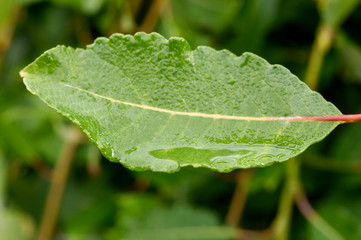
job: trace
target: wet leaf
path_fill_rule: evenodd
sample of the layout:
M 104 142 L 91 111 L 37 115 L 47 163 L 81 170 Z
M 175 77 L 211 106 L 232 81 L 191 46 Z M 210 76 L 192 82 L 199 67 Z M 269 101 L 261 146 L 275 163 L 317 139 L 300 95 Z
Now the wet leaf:
M 270 165 L 275 162 L 282 162 L 304 151 L 309 145 L 322 139 L 337 126 L 339 122 L 289 121 L 283 117 L 341 115 L 336 107 L 311 90 L 285 68 L 279 65 L 271 65 L 263 59 L 251 53 L 246 53 L 238 57 L 227 51 L 217 51 L 208 47 L 199 47 L 192 51 L 186 41 L 181 38 L 172 38 L 168 40 L 157 34 L 138 33 L 134 36 L 118 34 L 113 35 L 110 39 L 99 38 L 85 50 L 59 46 L 46 52 L 21 72 L 28 90 L 37 95 L 50 106 L 79 125 L 106 157 L 112 161 L 119 161 L 130 169 L 174 172 L 185 166 L 207 167 L 216 171 L 225 172 L 238 168 L 247 168 Z

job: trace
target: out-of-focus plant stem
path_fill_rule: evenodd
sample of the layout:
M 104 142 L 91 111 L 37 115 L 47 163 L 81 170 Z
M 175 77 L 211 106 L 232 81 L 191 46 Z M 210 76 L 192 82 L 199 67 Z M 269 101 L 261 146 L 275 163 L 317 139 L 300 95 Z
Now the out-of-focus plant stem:
M 52 239 L 52 237 L 60 208 L 63 195 L 67 180 L 76 150 L 77 147 L 81 140 L 83 136 L 79 129 L 75 127 L 71 127 L 67 136 L 63 149 L 53 172 L 51 180 L 50 187 L 46 201 L 44 212 L 41 221 L 39 231 L 37 236 L 37 240 L 48 240 Z
M 334 36 L 334 30 L 332 27 L 322 24 L 321 23 L 317 30 L 316 34 L 316 38 L 313 44 L 308 65 L 306 72 L 305 78 L 305 82 L 312 90 L 316 90 L 318 86 L 318 83 L 320 72 L 323 62 L 325 55 L 329 50 L 331 46 Z
M 147 13 L 141 25 L 138 27 L 137 32 L 141 31 L 149 33 L 149 32 L 153 31 L 156 26 L 156 25 L 158 22 L 160 17 L 166 8 L 167 4 L 168 4 L 168 0 L 154 0 Z
M 298 159 L 294 158 L 295 159 L 291 159 L 287 162 L 286 179 L 285 183 L 281 197 L 280 204 L 276 217 L 271 227 L 275 237 L 275 239 L 280 240 L 284 240 L 288 239 L 289 228 L 291 221 L 293 201 L 296 189 L 299 182 L 299 177 L 298 179 L 300 162 Z
M 322 218 L 318 215 L 316 211 L 313 209 L 306 196 L 304 191 L 300 185 L 299 185 L 297 189 L 295 198 L 297 206 L 300 211 L 307 220 L 316 228 L 321 232 L 322 232 L 327 239 L 334 240 L 344 240 L 344 238 L 331 226 Z
M 245 169 L 243 170 L 239 170 L 236 175 L 236 182 L 237 180 L 236 186 L 226 218 L 226 223 L 236 228 L 239 224 L 240 226 L 240 221 L 246 201 L 248 196 L 249 184 L 250 181 L 253 175 L 254 170 L 252 169 Z
M 94 39 L 91 32 L 89 24 L 84 16 L 78 15 L 74 17 L 74 26 L 76 30 L 75 32 L 78 42 L 83 46 L 85 46 L 92 43 L 94 40 Z

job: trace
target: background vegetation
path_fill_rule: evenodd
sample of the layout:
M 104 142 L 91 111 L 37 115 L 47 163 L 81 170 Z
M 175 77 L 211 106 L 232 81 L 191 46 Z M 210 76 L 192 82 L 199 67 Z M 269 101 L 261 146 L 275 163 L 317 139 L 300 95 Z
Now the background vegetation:
M 265 168 L 235 171 L 228 174 L 221 174 L 202 169 L 186 168 L 175 174 L 130 171 L 120 165 L 105 160 L 94 146 L 85 139 L 71 123 L 46 106 L 36 97 L 27 92 L 18 73 L 24 67 L 46 50 L 59 44 L 83 48 L 99 36 L 108 36 L 116 32 L 128 33 L 156 31 L 167 37 L 178 36 L 186 38 L 194 49 L 197 45 L 208 45 L 218 49 L 228 49 L 238 55 L 245 51 L 256 53 L 271 62 L 284 65 L 346 114 L 361 113 L 361 8 L 357 0 L 136 0 L 1 0 L 0 5 L 0 239 L 52 239 L 267 239 L 361 239 L 361 124 L 341 125 L 323 141 L 313 146 L 297 159 Z M 44 213 L 47 197 L 50 213 Z M 62 200 L 58 216 L 57 200 Z M 67 181 L 64 194 L 60 191 Z

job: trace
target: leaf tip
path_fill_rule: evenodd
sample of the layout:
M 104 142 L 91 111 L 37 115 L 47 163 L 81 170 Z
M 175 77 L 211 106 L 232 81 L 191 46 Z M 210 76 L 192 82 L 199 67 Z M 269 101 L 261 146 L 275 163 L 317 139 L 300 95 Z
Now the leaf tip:
M 25 78 L 25 74 L 24 69 L 20 71 L 19 74 L 21 78 Z

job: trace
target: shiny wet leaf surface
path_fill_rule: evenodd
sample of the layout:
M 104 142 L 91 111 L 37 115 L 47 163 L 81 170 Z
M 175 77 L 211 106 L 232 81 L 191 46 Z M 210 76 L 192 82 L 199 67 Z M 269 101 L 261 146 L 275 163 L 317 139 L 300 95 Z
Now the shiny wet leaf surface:
M 85 49 L 76 49 L 60 46 L 46 52 L 21 72 L 28 90 L 37 95 L 51 107 L 78 124 L 109 160 L 118 161 L 130 169 L 170 172 L 178 171 L 182 166 L 206 167 L 216 171 L 228 172 L 234 169 L 266 166 L 276 162 L 282 162 L 302 152 L 311 144 L 321 140 L 339 124 L 335 122 L 305 121 L 284 121 L 283 117 L 308 116 L 324 116 L 341 114 L 336 107 L 311 90 L 285 68 L 279 65 L 271 65 L 263 59 L 251 53 L 245 53 L 239 57 L 225 50 L 217 51 L 208 47 L 202 47 L 192 50 L 183 38 L 166 39 L 155 33 L 151 34 L 139 33 L 134 36 L 117 34 L 108 39 L 99 38 Z M 268 117 L 278 117 L 281 119 L 269 121 Z

